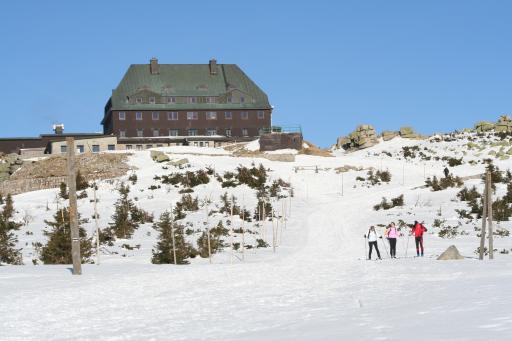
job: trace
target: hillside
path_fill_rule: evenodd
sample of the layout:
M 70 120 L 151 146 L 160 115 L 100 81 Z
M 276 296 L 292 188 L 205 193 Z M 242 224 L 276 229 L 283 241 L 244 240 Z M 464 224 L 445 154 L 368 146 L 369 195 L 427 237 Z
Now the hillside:
M 332 157 L 297 154 L 294 162 L 277 162 L 256 156 L 236 157 L 232 152 L 210 148 L 158 148 L 169 154 L 172 164 L 153 162 L 149 151 L 133 152 L 128 157 L 129 173 L 119 178 L 97 181 L 99 225 L 103 231 L 112 223 L 121 183 L 130 185 L 128 198 L 157 222 L 162 213 L 173 210 L 186 192 L 197 199 L 197 206 L 178 222 L 184 226 L 186 240 L 197 250 L 198 240 L 207 228 L 214 228 L 221 221 L 228 234 L 222 237 L 226 246 L 209 260 L 194 254 L 189 265 L 152 265 L 151 260 L 159 234 L 151 222 L 141 223 L 129 239 L 118 239 L 102 245 L 100 265 L 85 264 L 83 277 L 70 276 L 67 265 L 41 266 L 41 247 L 46 243 L 45 220 L 52 220 L 57 209 L 68 204 L 56 188 L 14 195 L 15 221 L 26 222 L 16 233 L 25 265 L 0 267 L 0 288 L 3 311 L 0 328 L 5 339 L 26 339 L 65 338 L 73 334 L 79 339 L 110 339 L 235 340 L 416 339 L 508 340 L 512 335 L 511 313 L 512 239 L 509 234 L 512 224 L 507 217 L 510 210 L 502 209 L 501 221 L 495 221 L 495 261 L 476 261 L 481 221 L 467 201 L 461 201 L 459 192 L 465 187 L 483 191 L 481 177 L 490 159 L 502 172 L 512 167 L 512 139 L 491 134 L 459 133 L 420 140 L 395 138 L 358 151 L 335 150 Z M 384 239 L 378 241 L 383 261 L 366 261 L 366 234 L 370 225 L 376 225 L 379 235 L 392 220 L 402 228 L 397 247 L 397 259 L 389 259 Z M 266 199 L 274 208 L 277 218 L 273 226 L 270 216 L 265 222 L 259 221 L 258 190 L 250 186 L 261 177 L 244 175 L 252 169 L 260 170 L 260 163 L 265 171 Z M 87 197 L 79 200 L 79 210 L 87 236 L 94 237 L 93 188 L 87 188 Z M 425 237 L 425 257 L 415 258 L 414 239 L 408 236 L 408 226 L 415 221 L 424 221 L 428 231 Z M 447 165 L 454 180 L 458 176 L 464 185 L 435 191 L 425 185 L 427 179 L 442 179 Z M 453 243 L 466 258 L 461 261 L 435 261 L 436 257 Z M 232 217 L 221 195 L 236 196 L 236 206 L 251 213 Z M 493 197 L 499 199 L 507 195 L 510 180 L 505 173 Z M 403 206 L 376 210 L 374 206 L 402 196 Z M 390 182 L 376 179 L 377 171 L 391 173 Z

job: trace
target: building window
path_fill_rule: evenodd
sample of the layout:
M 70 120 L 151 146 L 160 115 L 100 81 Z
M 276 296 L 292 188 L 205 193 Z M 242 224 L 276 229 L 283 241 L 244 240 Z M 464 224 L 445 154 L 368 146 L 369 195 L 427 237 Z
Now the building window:
M 100 151 L 100 146 L 98 145 L 92 145 L 92 152 L 95 153 L 99 153 Z
M 245 99 L 242 95 L 240 98 L 240 103 L 244 103 L 245 101 Z
M 126 145 L 126 150 L 132 150 L 133 148 L 133 146 L 131 145 Z
M 159 147 L 163 147 L 163 145 L 161 144 L 157 144 L 156 147 L 159 148 Z
M 126 137 L 126 131 L 124 130 L 120 130 L 119 133 L 120 138 L 122 138 Z
M 264 111 L 258 111 L 257 114 L 258 119 L 264 119 L 265 115 L 264 116 Z
M 159 120 L 159 112 L 152 112 L 152 120 Z
M 115 145 L 111 144 L 109 144 L 107 148 L 109 151 L 112 151 L 116 150 Z
M 206 97 L 206 103 L 216 103 L 216 97 Z
M 250 135 L 248 133 L 248 129 L 246 128 L 242 128 L 242 136 L 246 137 L 246 136 Z
M 179 136 L 179 130 L 177 129 L 170 129 L 169 132 L 169 136 Z
M 232 112 L 225 112 L 225 119 L 227 120 L 231 120 L 232 118 Z
M 157 129 L 153 129 L 153 137 L 158 137 L 159 135 L 159 130 Z
M 119 120 L 125 120 L 126 118 L 126 113 L 124 112 L 120 112 L 118 113 L 119 117 Z
M 137 151 L 141 151 L 143 148 L 143 146 L 141 145 L 136 145 L 136 149 Z
M 217 112 L 206 112 L 206 119 L 209 120 L 216 120 L 217 118 Z
M 149 97 L 149 103 L 151 104 L 155 104 L 155 97 Z
M 137 98 L 136 99 L 136 103 L 140 104 L 143 103 L 143 99 L 139 97 Z
M 198 113 L 196 112 L 187 112 L 187 120 L 197 120 L 198 118 Z
M 143 131 L 143 129 L 137 129 L 137 137 L 142 137 L 144 136 Z
M 249 113 L 247 112 L 241 112 L 241 119 L 244 120 L 248 120 Z
M 149 144 L 147 146 L 146 144 L 146 149 L 154 148 L 153 147 L 153 145 Z
M 78 154 L 79 153 L 84 153 L 84 145 L 77 145 Z
M 217 131 L 216 128 L 208 128 L 207 131 L 207 136 L 213 136 L 217 135 Z
M 60 152 L 62 153 L 66 153 L 67 151 L 67 146 L 65 145 L 61 145 L 60 148 Z
M 142 112 L 136 112 L 136 120 L 142 120 L 143 118 Z
M 197 136 L 198 132 L 197 129 L 189 129 L 188 132 L 188 136 Z
M 197 102 L 197 98 L 195 97 L 188 97 L 187 99 L 187 103 L 192 104 Z
M 168 120 L 178 120 L 178 112 L 168 112 L 167 114 Z
M 176 97 L 168 97 L 167 100 L 168 103 L 175 103 L 176 101 Z
M 232 96 L 228 96 L 227 98 L 227 102 L 230 103 L 232 102 Z
M 232 136 L 232 132 L 231 129 L 226 129 L 225 131 L 225 135 L 226 137 L 230 137 Z

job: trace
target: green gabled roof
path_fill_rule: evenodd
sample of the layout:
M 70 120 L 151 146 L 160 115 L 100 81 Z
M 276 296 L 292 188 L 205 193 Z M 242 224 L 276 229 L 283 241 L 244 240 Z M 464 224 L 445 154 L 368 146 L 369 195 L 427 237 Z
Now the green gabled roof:
M 217 74 L 211 76 L 209 64 L 159 64 L 159 74 L 151 74 L 149 64 L 135 64 L 130 66 L 117 88 L 113 92 L 111 98 L 111 110 L 147 110 L 214 109 L 267 109 L 271 108 L 266 94 L 235 64 L 217 64 Z M 132 97 L 138 93 L 153 93 L 157 96 L 195 97 L 210 96 L 215 97 L 227 95 L 230 91 L 239 91 L 246 94 L 251 100 L 244 103 L 175 103 L 135 104 L 127 102 L 127 97 Z

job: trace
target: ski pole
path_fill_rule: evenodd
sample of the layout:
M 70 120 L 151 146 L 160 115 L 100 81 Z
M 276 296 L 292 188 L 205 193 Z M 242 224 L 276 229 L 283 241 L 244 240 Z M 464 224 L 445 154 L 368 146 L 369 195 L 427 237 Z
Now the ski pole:
M 405 254 L 405 258 L 407 258 L 408 248 L 410 236 L 410 233 L 408 233 L 406 247 Z

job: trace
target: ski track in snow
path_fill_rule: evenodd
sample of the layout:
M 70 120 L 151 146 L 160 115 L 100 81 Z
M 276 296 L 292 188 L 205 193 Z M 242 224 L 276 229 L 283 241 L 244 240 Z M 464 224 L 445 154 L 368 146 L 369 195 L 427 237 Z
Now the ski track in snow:
M 407 201 L 414 201 L 417 193 L 403 189 L 400 178 L 383 187 L 353 189 L 348 178 L 344 197 L 340 196 L 339 176 L 290 172 L 292 165 L 262 161 L 285 179 L 290 175 L 295 191 L 291 217 L 275 256 L 269 248 L 257 254 L 247 252 L 245 264 L 238 261 L 231 264 L 219 255 L 212 266 L 203 261 L 189 266 L 153 265 L 139 261 L 108 259 L 103 265 L 84 265 L 82 276 L 71 276 L 69 266 L 0 267 L 0 340 L 9 340 L 256 340 L 512 340 L 512 265 L 506 255 L 491 262 L 469 259 L 457 262 L 436 262 L 432 257 L 376 261 L 357 260 L 365 256 L 362 236 L 370 224 L 381 222 L 386 213 L 369 212 L 382 196 L 390 198 L 405 192 Z M 378 167 L 379 160 L 364 159 L 365 151 L 330 159 L 299 156 L 295 164 L 305 165 L 323 161 L 328 167 L 350 164 Z M 458 238 L 452 241 L 426 236 L 426 255 L 441 252 L 452 243 L 459 245 Z M 422 184 L 424 168 L 407 165 L 410 169 L 404 184 L 408 189 Z M 203 163 L 225 164 L 225 168 L 252 161 L 222 157 L 203 157 Z M 398 179 L 404 165 L 388 159 L 384 164 Z M 26 197 L 27 205 L 37 202 L 37 196 L 31 193 L 15 197 L 15 206 Z M 478 242 L 474 236 L 470 243 L 461 241 L 463 253 L 468 256 Z M 398 243 L 398 256 L 403 256 L 406 240 L 404 236 Z M 133 162 L 141 169 L 146 159 L 140 157 Z M 380 239 L 379 246 L 383 259 L 388 257 Z M 102 207 L 101 216 L 107 218 L 110 207 Z M 411 238 L 408 253 L 412 257 L 414 245 Z M 192 163 L 202 159 L 198 156 L 189 156 Z M 424 193 L 433 198 L 447 194 Z M 478 173 L 476 169 L 467 170 L 465 175 Z M 112 193 L 112 203 L 118 194 Z M 151 243 L 142 247 L 151 249 Z M 396 139 L 390 145 L 399 144 Z

